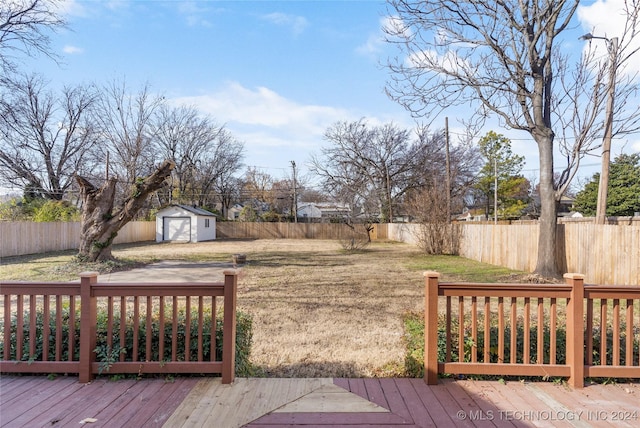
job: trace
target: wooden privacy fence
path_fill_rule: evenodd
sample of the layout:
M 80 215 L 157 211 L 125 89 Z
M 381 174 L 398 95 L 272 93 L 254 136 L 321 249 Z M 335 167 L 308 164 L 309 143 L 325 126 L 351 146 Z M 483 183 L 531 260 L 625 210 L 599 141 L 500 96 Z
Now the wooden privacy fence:
M 216 229 L 217 237 L 222 238 L 245 239 L 327 239 L 334 240 L 346 238 L 352 236 L 353 230 L 348 226 L 344 224 L 322 223 L 289 223 L 267 222 L 216 222 Z
M 80 382 L 89 382 L 96 373 L 125 374 L 221 373 L 223 383 L 230 383 L 234 380 L 235 357 L 237 270 L 225 271 L 225 282 L 157 283 L 97 283 L 97 272 L 82 273 L 80 283 L 44 283 L 4 282 L 0 283 L 4 307 L 2 353 L 0 373 L 67 373 L 78 374 Z M 218 320 L 219 298 L 223 298 L 221 345 L 216 336 Z
M 81 228 L 79 222 L 10 222 L 0 221 L 0 257 L 7 257 L 28 254 L 33 254 L 74 249 L 79 248 Z M 126 224 L 118 233 L 113 243 L 118 244 L 155 240 L 155 222 L 141 221 L 135 221 Z
M 636 216 L 633 221 L 622 222 L 618 224 L 596 225 L 586 221 L 559 223 L 557 227 L 557 245 L 556 260 L 561 272 L 582 272 L 591 283 L 606 284 L 634 285 L 640 283 L 640 222 Z M 537 261 L 539 224 L 535 223 L 509 224 L 482 224 L 478 222 L 464 222 L 457 225 L 460 229 L 460 240 L 459 255 L 473 260 L 527 272 L 534 272 Z M 417 244 L 422 233 L 420 224 L 388 224 L 388 239 Z
M 504 284 L 440 283 L 438 272 L 425 272 L 425 382 L 436 385 L 439 373 L 517 376 L 566 377 L 571 387 L 582 388 L 587 377 L 640 378 L 640 317 L 634 314 L 640 314 L 640 286 L 616 286 L 584 285 L 584 276 L 579 274 L 565 274 L 566 285 L 536 284 Z M 440 305 L 444 305 L 444 311 L 440 315 Z

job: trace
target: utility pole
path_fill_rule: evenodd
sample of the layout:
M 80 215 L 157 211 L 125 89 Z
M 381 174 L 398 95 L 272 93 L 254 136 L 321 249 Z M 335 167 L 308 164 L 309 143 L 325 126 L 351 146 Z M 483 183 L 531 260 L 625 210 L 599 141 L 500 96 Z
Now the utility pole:
M 292 211 L 294 219 L 294 223 L 297 223 L 297 191 L 296 186 L 297 188 L 296 177 L 296 165 L 295 161 L 291 161 L 291 164 L 293 172 L 293 192 Z
M 603 141 L 602 161 L 601 172 L 599 181 L 597 205 L 596 216 L 596 224 L 606 224 L 606 213 L 608 190 L 610 157 L 612 133 L 614 100 L 615 92 L 616 62 L 618 46 L 618 38 L 612 38 L 611 40 L 607 40 L 607 44 L 610 56 L 610 69 L 609 76 L 608 97 L 606 109 L 605 134 Z
M 445 136 L 446 158 L 446 203 L 447 219 L 447 223 L 451 222 L 452 209 L 451 208 L 451 194 L 450 159 L 450 151 L 449 132 L 448 117 L 445 117 Z
M 497 152 L 495 152 L 494 155 L 494 224 L 497 225 L 497 221 L 498 193 L 498 180 L 497 159 Z
M 601 172 L 599 182 L 595 224 L 606 224 L 606 211 L 608 191 L 610 156 L 613 121 L 616 76 L 617 64 L 618 38 L 616 37 L 610 39 L 606 37 L 593 36 L 590 32 L 580 37 L 581 40 L 601 39 L 606 41 L 609 54 L 609 73 L 608 96 L 606 109 L 605 132 L 603 139 L 603 143 Z
M 391 197 L 390 178 L 389 176 L 388 165 L 389 164 L 385 163 L 386 185 L 386 197 L 388 205 L 388 214 L 389 218 L 388 221 L 389 223 L 393 223 L 393 215 Z

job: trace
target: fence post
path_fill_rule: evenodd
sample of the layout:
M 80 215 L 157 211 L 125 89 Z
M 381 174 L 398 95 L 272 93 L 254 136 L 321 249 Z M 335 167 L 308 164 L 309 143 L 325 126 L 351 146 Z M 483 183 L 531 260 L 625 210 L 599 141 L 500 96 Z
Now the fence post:
M 97 281 L 98 272 L 85 272 L 80 273 L 81 283 L 80 302 L 81 306 L 80 311 L 80 333 L 79 356 L 79 382 L 83 383 L 87 383 L 91 381 L 93 377 L 92 372 L 92 364 L 95 360 L 95 355 L 97 328 L 97 299 L 93 296 L 92 287 Z M 73 352 L 70 348 L 69 352 Z
M 567 307 L 567 329 L 566 362 L 570 369 L 570 376 L 568 380 L 569 385 L 573 388 L 582 388 L 584 385 L 584 367 L 585 363 L 584 359 L 585 355 L 584 346 L 584 275 L 575 273 L 567 273 L 564 276 L 568 285 L 572 287 L 570 298 Z
M 425 311 L 424 318 L 425 322 L 424 337 L 425 342 L 424 359 L 424 381 L 429 385 L 434 385 L 438 383 L 438 284 L 440 275 L 438 272 L 428 271 L 424 272 L 425 280 Z
M 224 287 L 223 328 L 222 381 L 223 384 L 229 384 L 233 382 L 235 375 L 235 357 L 236 327 L 236 310 L 237 284 L 238 272 L 235 270 L 228 270 L 223 272 L 225 276 Z

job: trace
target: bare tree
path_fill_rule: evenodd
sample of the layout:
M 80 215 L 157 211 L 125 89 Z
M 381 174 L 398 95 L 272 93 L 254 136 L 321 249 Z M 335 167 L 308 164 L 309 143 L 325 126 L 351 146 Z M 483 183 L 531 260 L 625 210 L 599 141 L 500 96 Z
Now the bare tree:
M 213 205 L 217 199 L 224 204 L 221 194 L 217 192 L 224 188 L 223 182 L 228 183 L 228 177 L 233 176 L 238 173 L 243 166 L 244 150 L 244 144 L 236 139 L 227 129 L 223 127 L 219 131 L 216 136 L 212 150 L 206 153 L 195 174 L 196 184 L 199 190 L 198 203 L 203 206 Z
M 165 161 L 148 176 L 139 178 L 130 188 L 128 193 L 118 205 L 116 201 L 116 189 L 117 179 L 112 177 L 99 187 L 94 186 L 88 179 L 80 176 L 75 176 L 80 187 L 83 204 L 81 224 L 81 239 L 78 256 L 81 261 L 94 262 L 108 260 L 112 258 L 111 248 L 118 231 L 126 224 L 133 219 L 145 203 L 150 194 L 163 186 L 167 177 L 169 177 L 174 166 L 171 161 Z
M 254 167 L 248 167 L 244 176 L 242 193 L 243 199 L 265 206 L 269 204 L 272 199 L 272 188 L 274 179 L 271 175 Z
M 155 168 L 154 167 L 159 158 L 153 145 L 153 137 L 150 127 L 155 112 L 164 102 L 164 97 L 152 94 L 149 86 L 145 85 L 135 93 L 130 92 L 125 82 L 121 82 L 114 80 L 102 88 L 101 95 L 98 101 L 95 118 L 104 144 L 100 145 L 100 150 L 96 153 L 97 161 L 105 165 L 106 170 L 104 176 L 116 175 L 120 181 L 129 185 L 134 183 L 138 177 L 149 175 Z
M 48 32 L 64 27 L 65 23 L 58 13 L 62 0 L 7 0 L 0 3 L 0 71 L 0 85 L 16 68 L 16 60 L 20 55 L 33 56 L 38 53 L 44 54 L 55 59 L 55 55 L 51 52 Z
M 228 218 L 229 209 L 234 201 L 241 201 L 241 191 L 243 183 L 242 179 L 235 176 L 230 172 L 226 172 L 219 177 L 215 184 L 215 190 L 221 204 L 221 213 L 223 218 Z
M 585 100 L 573 98 L 559 84 L 559 74 L 569 69 L 558 66 L 562 60 L 559 40 L 570 25 L 580 1 L 575 0 L 545 1 L 463 1 L 443 0 L 433 1 L 389 0 L 392 24 L 385 28 L 389 42 L 397 45 L 405 57 L 390 61 L 391 80 L 388 85 L 388 94 L 418 117 L 428 117 L 454 105 L 471 105 L 477 107 L 471 119 L 482 121 L 490 115 L 496 115 L 506 127 L 528 132 L 537 143 L 540 162 L 540 180 L 541 212 L 536 273 L 545 276 L 556 276 L 560 273 L 556 261 L 556 201 L 565 189 L 554 182 L 553 169 L 554 140 L 560 126 L 558 117 L 571 109 L 570 104 Z M 635 29 L 636 5 L 634 1 L 629 15 Z M 591 121 L 587 120 L 583 124 L 589 130 Z
M 475 180 L 480 163 L 479 151 L 468 135 L 462 135 L 449 145 L 449 162 L 446 161 L 445 133 L 441 131 L 430 133 L 427 127 L 422 126 L 417 130 L 421 147 L 416 176 L 417 183 L 407 194 L 405 205 L 407 212 L 418 225 L 416 236 L 419 248 L 430 254 L 458 254 L 459 228 L 451 223 L 451 213 L 460 213 L 466 204 L 466 199 Z M 447 201 L 448 192 L 451 212 Z M 449 168 L 447 180 L 447 163 Z
M 321 177 L 328 192 L 343 201 L 353 204 L 351 208 L 357 207 L 377 217 L 384 222 L 393 221 L 395 207 L 409 187 L 414 186 L 415 161 L 419 152 L 419 144 L 410 142 L 409 132 L 391 124 L 375 127 L 368 127 L 365 119 L 353 122 L 339 122 L 330 127 L 325 134 L 325 138 L 332 145 L 322 149 L 320 157 L 312 156 L 310 171 Z
M 151 127 L 151 133 L 156 144 L 165 157 L 172 160 L 176 166 L 173 172 L 170 191 L 174 188 L 178 189 L 177 196 L 177 202 L 196 204 L 203 206 L 213 205 L 215 198 L 215 182 L 228 172 L 235 173 L 241 166 L 243 145 L 235 140 L 231 134 L 222 126 L 218 126 L 210 117 L 201 115 L 195 108 L 186 106 L 174 107 L 163 105 L 158 111 Z
M 42 77 L 36 75 L 26 76 L 11 83 L 0 119 L 0 181 L 22 188 L 27 188 L 45 198 L 57 200 L 61 200 L 72 184 L 74 174 L 90 168 L 87 163 L 87 154 L 95 143 L 96 131 L 90 114 L 96 99 L 95 91 L 87 86 L 66 87 L 58 94 L 48 90 Z

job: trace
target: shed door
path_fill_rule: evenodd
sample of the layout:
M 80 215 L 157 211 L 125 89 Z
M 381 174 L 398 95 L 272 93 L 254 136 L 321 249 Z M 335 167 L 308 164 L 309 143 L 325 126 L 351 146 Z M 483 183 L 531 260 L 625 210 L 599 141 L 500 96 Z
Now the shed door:
M 190 241 L 190 237 L 191 221 L 190 217 L 163 217 L 163 241 Z

